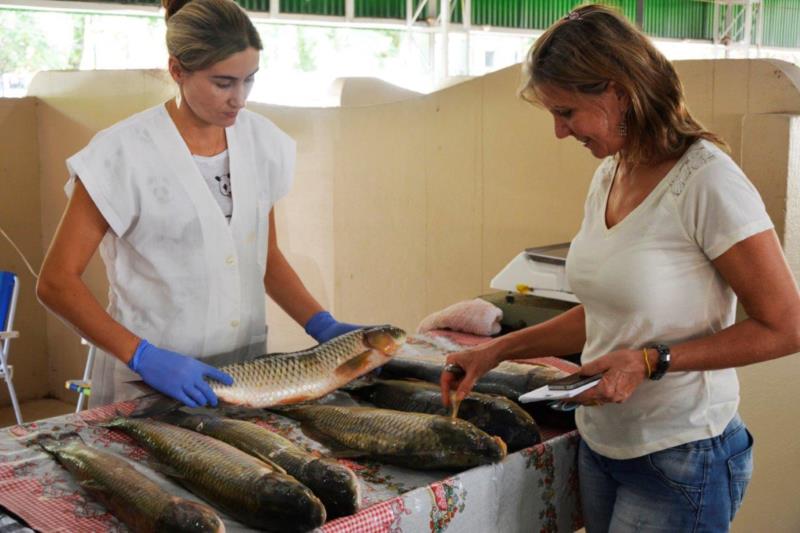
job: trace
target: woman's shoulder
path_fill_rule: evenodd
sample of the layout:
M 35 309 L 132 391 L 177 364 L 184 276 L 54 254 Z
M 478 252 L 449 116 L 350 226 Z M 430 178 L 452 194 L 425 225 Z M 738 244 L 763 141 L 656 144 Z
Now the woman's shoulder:
M 104 145 L 129 142 L 134 137 L 140 137 L 145 129 L 156 120 L 160 118 L 162 114 L 166 112 L 162 103 L 134 114 L 99 131 L 95 134 L 89 144 L 100 144 Z
M 699 188 L 718 185 L 727 179 L 746 179 L 740 168 L 727 153 L 714 143 L 704 139 L 698 139 L 687 150 L 677 163 L 669 178 L 669 191 L 676 196 L 683 196 L 686 190 L 694 188 Z
M 589 193 L 602 193 L 603 189 L 609 186 L 610 183 L 613 179 L 617 167 L 618 159 L 612 155 L 603 159 L 596 169 L 589 186 Z

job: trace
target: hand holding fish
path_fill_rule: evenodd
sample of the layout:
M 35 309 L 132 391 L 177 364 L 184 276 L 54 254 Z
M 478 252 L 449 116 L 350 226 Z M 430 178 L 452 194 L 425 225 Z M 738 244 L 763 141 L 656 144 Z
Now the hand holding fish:
M 323 343 L 351 331 L 365 327 L 360 325 L 351 324 L 337 321 L 328 311 L 320 311 L 310 318 L 305 327 L 306 333 L 313 337 L 319 343 Z
M 450 407 L 450 390 L 456 389 L 454 402 L 457 404 L 467 396 L 479 378 L 498 365 L 501 361 L 498 352 L 493 343 L 489 342 L 484 345 L 460 352 L 451 353 L 447 356 L 445 370 L 441 375 L 440 384 L 442 395 L 442 401 L 445 407 Z
M 580 373 L 584 375 L 604 374 L 598 385 L 569 400 L 569 401 L 587 406 L 596 406 L 608 403 L 621 403 L 627 400 L 638 386 L 647 378 L 648 372 L 640 350 L 625 349 L 611 352 L 593 361 L 582 366 Z
M 228 374 L 191 357 L 157 347 L 142 339 L 127 365 L 141 376 L 145 383 L 162 393 L 175 399 L 190 407 L 197 407 L 209 405 L 216 407 L 218 398 L 204 378 L 209 378 L 227 386 L 233 385 L 233 378 Z

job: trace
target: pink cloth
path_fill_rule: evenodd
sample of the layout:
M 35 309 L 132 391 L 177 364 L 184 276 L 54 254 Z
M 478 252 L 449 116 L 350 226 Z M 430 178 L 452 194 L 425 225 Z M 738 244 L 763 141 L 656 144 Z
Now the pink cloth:
M 436 329 L 447 329 L 484 336 L 496 335 L 501 329 L 500 322 L 503 315 L 502 310 L 496 306 L 480 298 L 459 302 L 426 317 L 418 326 L 418 333 L 424 333 Z

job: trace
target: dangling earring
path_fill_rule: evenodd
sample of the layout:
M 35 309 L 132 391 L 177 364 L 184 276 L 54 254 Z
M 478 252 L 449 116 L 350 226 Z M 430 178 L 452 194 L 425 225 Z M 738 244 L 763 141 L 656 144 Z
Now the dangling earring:
M 627 124 L 624 118 L 620 122 L 618 126 L 618 133 L 620 137 L 626 137 L 628 132 L 627 125 Z

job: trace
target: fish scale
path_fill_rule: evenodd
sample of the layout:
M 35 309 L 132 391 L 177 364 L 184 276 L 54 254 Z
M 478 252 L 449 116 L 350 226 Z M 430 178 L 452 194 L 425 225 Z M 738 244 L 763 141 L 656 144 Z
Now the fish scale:
M 305 428 L 322 434 L 338 446 L 390 463 L 416 468 L 431 469 L 471 467 L 499 460 L 505 456 L 505 446 L 501 439 L 492 437 L 466 421 L 442 416 L 363 407 L 350 407 L 327 405 L 309 405 L 276 408 L 276 412 L 300 420 Z
M 216 439 L 165 423 L 146 419 L 131 419 L 119 418 L 103 425 L 126 432 L 148 450 L 164 467 L 165 473 L 174 477 L 192 491 L 247 525 L 271 531 L 306 531 L 321 525 L 325 519 L 324 506 L 309 489 L 290 476 L 278 472 L 270 465 Z
M 220 399 L 228 403 L 253 407 L 261 407 L 300 402 L 320 397 L 388 361 L 405 340 L 405 331 L 391 326 L 377 326 L 352 331 L 310 349 L 291 353 L 268 355 L 251 361 L 224 366 L 221 370 L 231 375 L 235 381 L 231 386 L 212 381 L 211 388 Z

